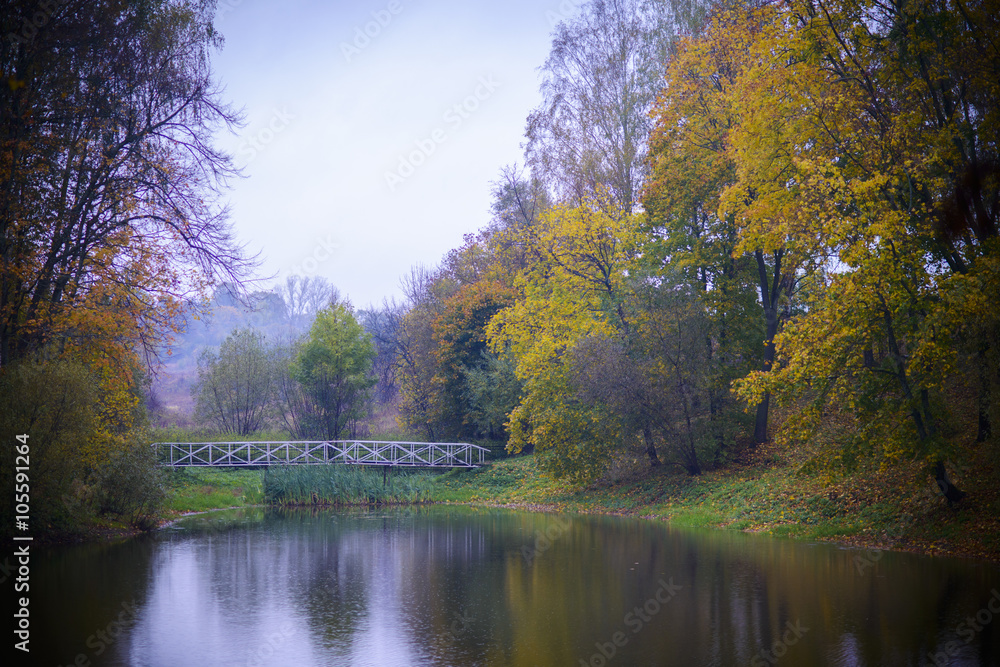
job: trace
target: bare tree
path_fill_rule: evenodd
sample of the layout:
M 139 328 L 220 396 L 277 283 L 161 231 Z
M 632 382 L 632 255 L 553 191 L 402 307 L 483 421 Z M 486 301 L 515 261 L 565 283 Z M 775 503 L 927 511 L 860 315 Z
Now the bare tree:
M 318 276 L 301 276 L 293 274 L 287 277 L 285 283 L 278 286 L 275 290 L 285 303 L 287 321 L 295 331 L 306 331 L 319 311 L 328 306 L 343 302 L 339 290 L 326 279 Z
M 400 369 L 403 326 L 406 310 L 405 306 L 394 299 L 384 299 L 380 307 L 359 312 L 359 319 L 366 332 L 371 336 L 376 352 L 373 369 L 377 380 L 375 394 L 378 401 L 384 404 L 393 401 L 398 393 L 398 374 Z

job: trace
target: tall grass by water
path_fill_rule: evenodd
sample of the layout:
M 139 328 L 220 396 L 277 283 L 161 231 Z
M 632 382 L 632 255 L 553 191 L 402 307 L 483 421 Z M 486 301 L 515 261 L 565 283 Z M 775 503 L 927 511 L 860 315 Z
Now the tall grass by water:
M 336 465 L 311 466 L 285 466 L 268 468 L 264 475 L 264 494 L 266 502 L 283 505 L 371 505 L 416 503 L 430 498 L 431 475 L 409 471 L 391 470 L 384 482 L 382 469 L 376 467 Z

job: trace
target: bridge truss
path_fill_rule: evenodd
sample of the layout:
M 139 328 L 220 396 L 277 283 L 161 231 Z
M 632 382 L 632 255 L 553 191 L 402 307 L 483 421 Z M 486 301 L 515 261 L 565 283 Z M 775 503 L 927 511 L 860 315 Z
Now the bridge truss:
M 444 443 L 344 440 L 340 441 L 195 442 L 165 442 L 153 444 L 161 465 L 172 467 L 213 466 L 255 466 L 341 464 L 413 467 L 477 467 L 485 462 L 486 448 L 468 443 Z

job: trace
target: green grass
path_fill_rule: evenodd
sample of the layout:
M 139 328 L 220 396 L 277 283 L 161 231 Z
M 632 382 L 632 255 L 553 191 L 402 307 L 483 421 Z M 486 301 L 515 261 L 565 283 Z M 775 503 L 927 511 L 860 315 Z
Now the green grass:
M 262 471 L 232 468 L 176 468 L 166 470 L 168 492 L 167 509 L 176 512 L 193 512 L 261 504 L 264 500 Z

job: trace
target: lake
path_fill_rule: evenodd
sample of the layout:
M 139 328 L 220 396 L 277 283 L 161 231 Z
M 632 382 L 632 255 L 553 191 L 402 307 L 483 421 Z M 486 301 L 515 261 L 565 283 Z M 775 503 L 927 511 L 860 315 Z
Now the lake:
M 687 530 L 647 520 L 587 515 L 561 515 L 459 506 L 425 506 L 362 511 L 253 509 L 193 515 L 158 533 L 112 545 L 89 544 L 36 551 L 31 573 L 32 665 L 216 666 L 311 665 L 389 666 L 444 665 L 592 666 L 681 665 L 1000 665 L 1000 566 L 986 562 L 863 550 L 726 531 Z

